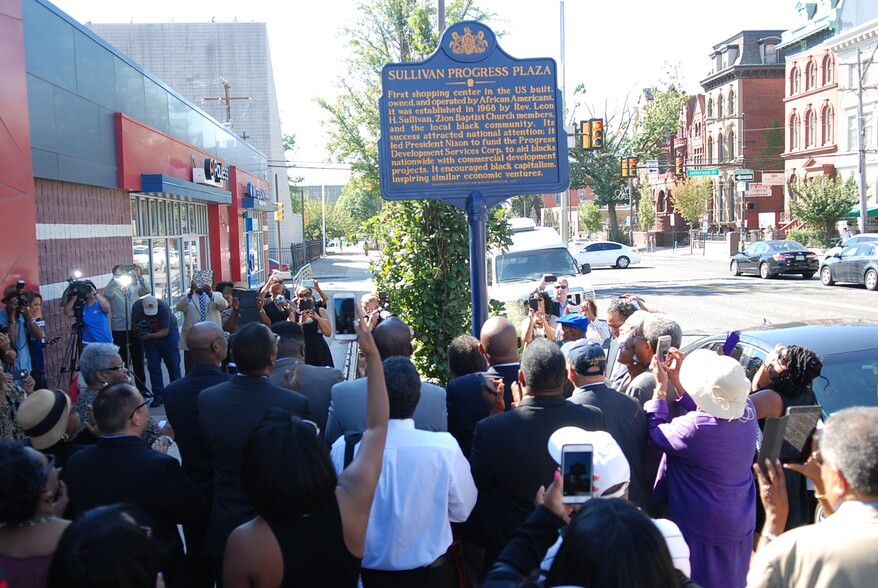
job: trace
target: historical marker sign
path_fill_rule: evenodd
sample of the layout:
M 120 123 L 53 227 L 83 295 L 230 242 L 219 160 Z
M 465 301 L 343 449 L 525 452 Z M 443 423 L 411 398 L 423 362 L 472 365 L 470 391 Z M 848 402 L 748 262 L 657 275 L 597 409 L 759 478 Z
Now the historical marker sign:
M 500 48 L 492 31 L 480 22 L 460 22 L 446 29 L 435 53 L 421 63 L 390 63 L 381 70 L 383 95 L 380 101 L 379 177 L 382 197 L 392 200 L 436 198 L 466 209 L 467 198 L 475 192 L 481 193 L 488 208 L 515 194 L 565 191 L 569 184 L 569 174 L 566 133 L 563 126 L 563 103 L 557 84 L 557 66 L 552 58 L 514 59 Z

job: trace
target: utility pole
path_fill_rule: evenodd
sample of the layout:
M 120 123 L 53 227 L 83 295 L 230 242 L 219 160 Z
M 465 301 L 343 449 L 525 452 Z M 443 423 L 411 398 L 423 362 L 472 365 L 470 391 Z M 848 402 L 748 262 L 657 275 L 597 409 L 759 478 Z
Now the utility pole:
M 566 88 L 565 35 L 565 9 L 564 0 L 560 0 L 560 53 L 561 75 L 561 84 L 562 106 Z M 560 193 L 560 206 L 561 212 L 560 225 L 562 241 L 566 244 L 571 237 L 569 223 L 569 189 Z M 566 111 L 564 114 L 566 119 Z
M 230 95 L 230 84 L 226 79 L 221 77 L 220 80 L 222 82 L 224 89 L 224 97 L 212 97 L 202 98 L 202 102 L 209 101 L 217 101 L 225 103 L 226 117 L 224 123 L 228 128 L 233 128 L 231 113 L 231 100 L 244 100 L 251 101 L 250 97 L 243 96 L 235 97 Z
M 859 186 L 859 227 L 861 233 L 865 233 L 867 224 L 866 187 L 865 131 L 863 104 L 863 88 L 864 74 L 862 60 L 862 53 L 861 49 L 857 49 L 857 110 L 858 164 Z

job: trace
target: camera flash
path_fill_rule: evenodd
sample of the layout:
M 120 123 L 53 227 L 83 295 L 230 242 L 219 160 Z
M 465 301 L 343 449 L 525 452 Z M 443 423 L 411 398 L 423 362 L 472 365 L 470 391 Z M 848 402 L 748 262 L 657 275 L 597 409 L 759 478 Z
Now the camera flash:
M 129 275 L 125 274 L 118 277 L 117 279 L 119 283 L 123 288 L 127 288 L 132 282 L 131 278 Z
M 81 271 L 77 270 L 74 270 L 73 273 L 73 277 L 76 279 L 78 279 L 82 277 L 82 275 Z

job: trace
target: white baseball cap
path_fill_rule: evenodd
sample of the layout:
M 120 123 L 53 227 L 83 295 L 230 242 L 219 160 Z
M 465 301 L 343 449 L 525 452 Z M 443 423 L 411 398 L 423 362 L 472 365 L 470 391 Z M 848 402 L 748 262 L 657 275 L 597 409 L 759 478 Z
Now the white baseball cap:
M 152 295 L 146 295 L 142 300 L 143 309 L 145 314 L 149 316 L 153 316 L 157 314 L 158 310 L 158 306 L 156 297 Z

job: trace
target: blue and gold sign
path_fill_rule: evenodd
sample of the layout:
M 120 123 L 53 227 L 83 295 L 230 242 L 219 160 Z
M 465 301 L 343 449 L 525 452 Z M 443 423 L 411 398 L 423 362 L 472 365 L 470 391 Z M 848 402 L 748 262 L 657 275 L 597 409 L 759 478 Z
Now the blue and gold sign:
M 384 198 L 392 200 L 439 198 L 465 210 L 467 198 L 475 191 L 480 192 L 488 208 L 515 194 L 558 192 L 566 190 L 569 184 L 566 134 L 563 125 L 563 106 L 561 94 L 557 87 L 557 66 L 552 58 L 516 59 L 503 52 L 490 28 L 478 22 L 462 22 L 449 27 L 442 36 L 439 48 L 423 62 L 387 64 L 382 71 L 383 96 L 380 100 L 381 135 L 379 143 L 381 193 Z

